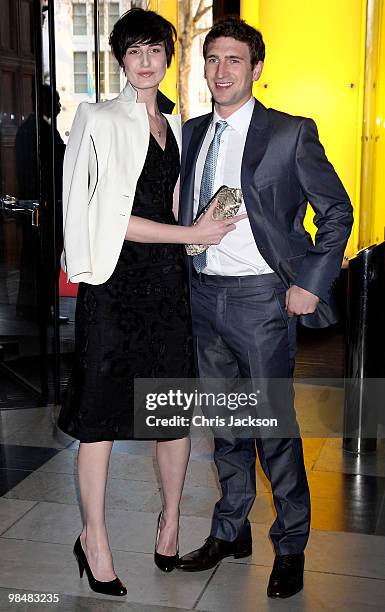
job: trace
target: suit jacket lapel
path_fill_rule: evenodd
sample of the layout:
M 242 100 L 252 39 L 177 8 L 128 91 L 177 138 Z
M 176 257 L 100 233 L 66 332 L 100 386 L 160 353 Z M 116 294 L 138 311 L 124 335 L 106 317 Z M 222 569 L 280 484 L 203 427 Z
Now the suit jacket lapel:
M 251 195 L 249 189 L 254 181 L 254 175 L 264 155 L 270 138 L 271 130 L 267 109 L 256 99 L 255 104 L 249 128 L 246 139 L 242 161 L 241 178 L 242 191 L 245 197 L 245 204 L 247 208 L 247 201 L 251 199 Z
M 275 259 L 268 246 L 266 239 L 264 220 L 264 216 L 257 188 L 256 172 L 265 154 L 271 135 L 272 127 L 270 124 L 268 111 L 261 103 L 256 100 L 252 117 L 246 139 L 242 161 L 241 176 L 241 181 L 243 196 L 251 227 L 256 244 L 261 254 L 270 266 L 275 269 Z
M 190 141 L 187 152 L 182 185 L 183 200 L 181 203 L 181 212 L 180 221 L 182 225 L 191 225 L 193 218 L 194 186 L 195 180 L 195 172 L 197 159 L 206 133 L 212 119 L 212 115 L 211 113 L 203 117 L 203 119 L 194 129 Z

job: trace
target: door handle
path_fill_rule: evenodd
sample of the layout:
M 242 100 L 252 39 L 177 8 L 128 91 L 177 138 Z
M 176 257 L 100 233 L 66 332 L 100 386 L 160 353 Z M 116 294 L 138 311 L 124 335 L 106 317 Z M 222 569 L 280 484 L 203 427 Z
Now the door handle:
M 22 200 L 10 195 L 6 195 L 1 197 L 0 198 L 0 210 L 4 210 L 9 212 L 20 213 L 30 213 L 31 217 L 31 225 L 34 227 L 39 227 L 39 203 L 33 200 Z
M 5 195 L 0 197 L 0 208 L 2 209 L 6 209 L 6 208 L 15 206 L 18 200 L 14 197 L 9 195 Z

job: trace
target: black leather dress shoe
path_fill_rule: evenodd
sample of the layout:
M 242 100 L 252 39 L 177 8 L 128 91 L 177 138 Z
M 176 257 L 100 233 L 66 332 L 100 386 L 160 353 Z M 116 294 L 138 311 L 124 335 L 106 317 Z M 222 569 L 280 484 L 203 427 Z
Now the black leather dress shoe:
M 199 571 L 203 571 L 215 567 L 223 558 L 231 556 L 237 559 L 246 557 L 252 554 L 252 543 L 251 539 L 247 540 L 237 540 L 233 542 L 222 540 L 210 535 L 205 541 L 204 545 L 200 548 L 187 554 L 180 558 L 176 566 L 179 569 L 190 572 Z
M 267 596 L 274 598 L 287 598 L 292 596 L 302 590 L 303 586 L 304 558 L 304 553 L 298 554 L 276 555 L 273 568 L 270 578 L 267 591 Z

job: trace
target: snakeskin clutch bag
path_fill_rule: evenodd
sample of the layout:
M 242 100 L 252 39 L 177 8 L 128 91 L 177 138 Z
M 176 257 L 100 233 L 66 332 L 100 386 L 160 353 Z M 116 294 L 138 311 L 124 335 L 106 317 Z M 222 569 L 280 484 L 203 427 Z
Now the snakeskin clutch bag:
M 225 186 L 221 186 L 204 208 L 199 212 L 193 224 L 195 225 L 201 215 L 206 213 L 214 198 L 218 198 L 218 202 L 213 212 L 213 219 L 217 220 L 221 220 L 234 217 L 238 212 L 243 200 L 242 190 L 238 188 L 232 188 Z M 210 245 L 206 244 L 201 245 L 195 244 L 185 244 L 186 253 L 190 256 L 198 255 L 205 251 Z

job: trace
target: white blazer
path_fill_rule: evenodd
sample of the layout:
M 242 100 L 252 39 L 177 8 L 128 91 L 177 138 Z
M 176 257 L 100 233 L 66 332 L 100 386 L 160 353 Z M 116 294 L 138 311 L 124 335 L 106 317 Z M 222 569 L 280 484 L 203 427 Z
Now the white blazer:
M 77 110 L 66 149 L 63 172 L 63 203 L 64 249 L 62 257 L 62 265 L 68 280 L 76 283 L 80 281 L 95 285 L 103 283 L 112 275 L 120 254 L 130 216 L 138 179 L 142 171 L 148 150 L 150 132 L 145 103 L 136 103 L 137 91 L 128 83 L 117 98 L 103 103 L 82 102 Z M 181 124 L 179 115 L 164 115 L 168 121 L 181 151 Z

